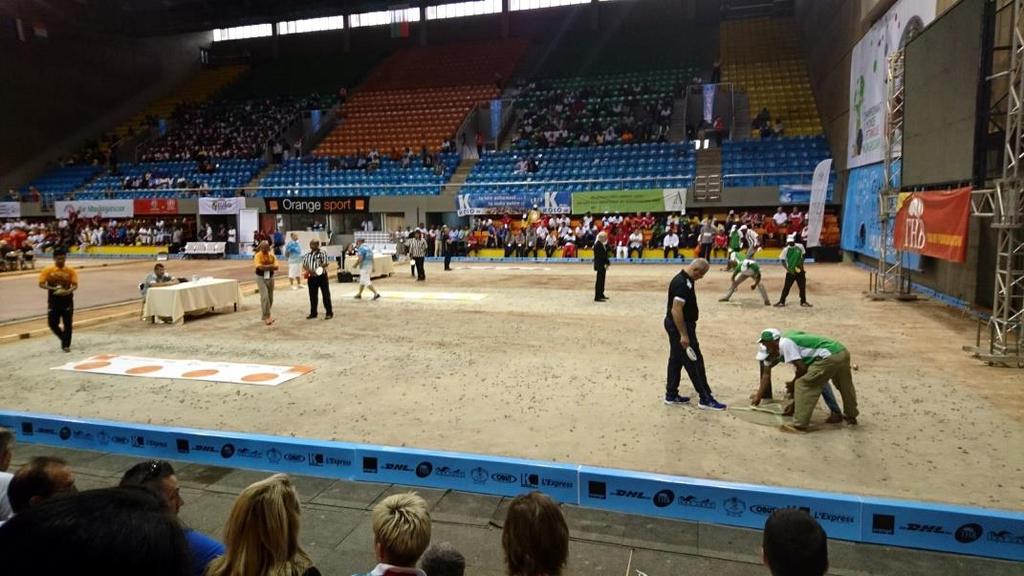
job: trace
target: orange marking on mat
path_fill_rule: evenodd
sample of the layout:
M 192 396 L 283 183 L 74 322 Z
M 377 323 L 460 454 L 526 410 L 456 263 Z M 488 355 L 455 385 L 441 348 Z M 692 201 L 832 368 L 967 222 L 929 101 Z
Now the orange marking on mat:
M 262 382 L 266 381 L 273 380 L 279 377 L 279 374 L 273 373 L 253 373 L 245 376 L 241 378 L 241 381 L 246 382 Z
M 314 367 L 308 366 L 298 365 L 300 366 L 294 366 L 290 368 L 287 372 L 291 373 L 306 374 L 313 371 Z
M 161 370 L 164 367 L 156 365 L 149 365 L 145 366 L 141 366 L 129 369 L 124 372 L 130 375 L 140 374 L 144 374 L 153 372 Z
M 93 370 L 106 367 L 112 363 L 104 361 L 98 362 L 87 362 L 76 365 L 74 367 L 75 370 Z
M 98 355 L 93 357 L 92 360 L 109 360 L 117 357 L 117 355 L 109 354 L 106 354 L 102 355 Z
M 187 372 L 181 375 L 184 378 L 200 378 L 210 376 L 217 374 L 220 370 L 212 369 L 205 369 L 201 370 L 196 370 Z

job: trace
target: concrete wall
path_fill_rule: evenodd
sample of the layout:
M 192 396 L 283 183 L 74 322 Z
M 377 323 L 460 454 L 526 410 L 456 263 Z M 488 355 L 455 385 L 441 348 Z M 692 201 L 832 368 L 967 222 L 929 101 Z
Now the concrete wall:
M 150 102 L 171 91 L 198 68 L 198 47 L 210 40 L 209 33 L 204 33 L 144 39 L 92 35 L 71 30 L 51 30 L 48 42 L 6 43 L 0 51 L 0 155 L 0 184 L 7 186 L 21 185 L 44 170 L 48 162 L 79 150 L 84 142 L 112 128 L 146 107 Z

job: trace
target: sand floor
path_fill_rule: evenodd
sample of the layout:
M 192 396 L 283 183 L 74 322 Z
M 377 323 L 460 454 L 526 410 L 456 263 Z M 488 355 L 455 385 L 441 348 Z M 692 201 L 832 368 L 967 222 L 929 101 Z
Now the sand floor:
M 427 283 L 412 282 L 404 265 L 396 265 L 396 276 L 376 282 L 383 292 L 439 291 L 487 294 L 479 301 L 350 300 L 355 285 L 331 283 L 336 317 L 330 321 L 305 319 L 309 304 L 305 292 L 277 288 L 274 326 L 260 324 L 257 296 L 248 296 L 240 313 L 209 315 L 174 326 L 127 320 L 77 332 L 71 355 L 62 354 L 54 338 L 35 338 L 0 346 L 0 365 L 19 368 L 0 377 L 0 404 L 3 408 L 142 422 L 515 456 L 738 481 L 1024 510 L 1024 372 L 985 366 L 960 351 L 975 335 L 975 320 L 933 302 L 870 302 L 860 294 L 867 284 L 866 272 L 848 265 L 815 265 L 808 270 L 811 309 L 801 309 L 794 293 L 787 309 L 766 308 L 746 286 L 728 303 L 717 302 L 729 278 L 716 269 L 697 285 L 702 314 L 699 331 L 712 386 L 719 400 L 741 409 L 756 386 L 755 340 L 761 328 L 802 329 L 836 337 L 851 349 L 861 412 L 860 427 L 824 426 L 820 432 L 799 436 L 778 432 L 776 417 L 736 409 L 720 413 L 662 405 L 668 342 L 662 327 L 667 283 L 679 267 L 666 265 L 612 266 L 608 282 L 609 303 L 593 303 L 590 265 L 458 265 L 449 273 L 429 263 Z M 313 365 L 316 371 L 277 388 L 55 372 L 48 368 L 100 353 Z M 765 284 L 774 299 L 782 287 L 782 269 L 767 265 Z M 775 382 L 787 380 L 792 369 L 780 368 Z

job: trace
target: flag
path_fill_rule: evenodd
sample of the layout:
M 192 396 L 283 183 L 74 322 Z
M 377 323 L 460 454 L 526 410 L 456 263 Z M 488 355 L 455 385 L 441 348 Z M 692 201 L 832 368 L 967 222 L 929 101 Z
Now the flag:
M 16 19 L 17 31 L 17 36 L 20 41 L 25 42 L 26 38 L 25 25 L 21 19 Z
M 966 257 L 971 191 L 970 186 L 948 191 L 926 191 L 900 194 L 898 198 L 898 208 L 894 234 L 894 244 L 899 249 L 954 262 L 964 262 Z
M 807 247 L 815 247 L 820 245 L 820 238 L 827 195 L 829 177 L 832 163 L 832 158 L 821 161 L 816 167 L 813 175 L 809 207 L 807 217 L 808 234 Z

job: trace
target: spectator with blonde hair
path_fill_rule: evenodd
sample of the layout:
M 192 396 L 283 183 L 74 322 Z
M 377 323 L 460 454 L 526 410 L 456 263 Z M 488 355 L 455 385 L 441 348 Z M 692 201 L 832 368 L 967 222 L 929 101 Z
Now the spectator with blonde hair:
M 431 520 L 426 502 L 414 492 L 391 495 L 378 503 L 372 510 L 372 525 L 374 533 L 374 549 L 378 564 L 373 570 L 362 576 L 378 576 L 402 574 L 426 576 L 424 571 L 416 568 L 416 564 L 430 543 L 431 533 Z
M 569 532 L 567 524 L 558 505 L 549 497 L 540 492 L 535 491 L 515 497 L 509 507 L 502 534 L 502 545 L 509 576 L 559 576 L 567 562 L 568 552 Z
M 299 543 L 300 513 L 299 498 L 289 477 L 284 474 L 276 474 L 268 478 L 252 484 L 243 491 L 236 500 L 225 527 L 224 536 L 226 551 L 225 555 L 210 562 L 205 576 L 321 576 L 319 572 Z

